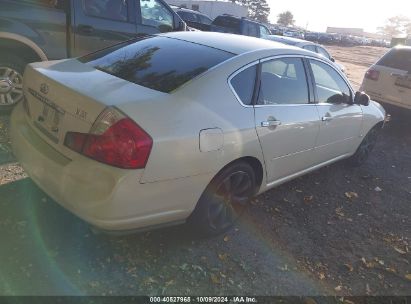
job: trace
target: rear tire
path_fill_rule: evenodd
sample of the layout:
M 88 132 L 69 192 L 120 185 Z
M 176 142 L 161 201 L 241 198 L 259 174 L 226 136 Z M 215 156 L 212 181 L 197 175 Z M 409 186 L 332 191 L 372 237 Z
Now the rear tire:
M 354 155 L 349 158 L 350 163 L 354 166 L 361 166 L 368 158 L 370 154 L 374 148 L 377 141 L 380 130 L 380 126 L 375 126 L 370 130 L 364 138 Z
M 194 211 L 188 219 L 188 223 L 203 236 L 211 236 L 218 235 L 227 231 L 232 227 L 244 211 L 250 200 L 255 195 L 256 183 L 255 173 L 252 167 L 246 162 L 237 162 L 224 169 L 213 179 L 200 198 Z
M 0 53 L 0 112 L 9 112 L 13 109 L 15 105 L 23 99 L 23 94 L 22 85 L 24 69 L 27 64 L 24 60 L 14 55 L 7 53 Z

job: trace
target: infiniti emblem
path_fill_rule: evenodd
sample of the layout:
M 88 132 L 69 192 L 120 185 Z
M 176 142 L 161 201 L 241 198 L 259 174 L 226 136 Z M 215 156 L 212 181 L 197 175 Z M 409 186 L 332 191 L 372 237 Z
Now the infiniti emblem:
M 49 86 L 46 84 L 44 83 L 40 85 L 40 92 L 44 94 L 48 94 L 49 90 Z

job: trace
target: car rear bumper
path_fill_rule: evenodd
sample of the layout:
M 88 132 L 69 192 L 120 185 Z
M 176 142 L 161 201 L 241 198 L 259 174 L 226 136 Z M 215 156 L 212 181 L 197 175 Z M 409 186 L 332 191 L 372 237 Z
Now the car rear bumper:
M 392 100 L 384 96 L 372 92 L 366 91 L 366 92 L 371 98 L 371 99 L 376 101 L 380 103 L 393 105 L 399 107 L 411 110 L 411 99 L 409 103 L 405 103 Z
M 74 160 L 68 158 L 55 150 L 41 138 L 27 121 L 23 107 L 20 103 L 12 113 L 11 122 L 11 135 L 14 154 L 27 173 L 38 186 L 59 204 L 87 222 L 103 230 L 112 231 L 119 231 L 140 229 L 146 227 L 162 225 L 172 222 L 180 222 L 184 220 L 190 215 L 203 191 L 212 177 L 206 175 L 176 179 L 160 182 L 143 184 L 139 183 L 144 170 L 125 170 L 111 167 L 81 156 Z

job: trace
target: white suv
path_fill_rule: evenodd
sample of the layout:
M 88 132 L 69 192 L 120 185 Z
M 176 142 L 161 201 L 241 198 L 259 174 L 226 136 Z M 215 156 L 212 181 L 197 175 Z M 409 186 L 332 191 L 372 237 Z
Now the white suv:
M 375 64 L 366 72 L 361 88 L 361 91 L 365 91 L 374 100 L 391 104 L 402 108 L 411 109 L 411 47 L 400 46 L 392 49 L 387 53 Z

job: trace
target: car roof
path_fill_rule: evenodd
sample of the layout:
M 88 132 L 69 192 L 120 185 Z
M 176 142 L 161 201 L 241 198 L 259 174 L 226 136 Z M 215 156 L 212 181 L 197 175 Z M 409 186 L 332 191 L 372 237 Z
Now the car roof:
M 226 51 L 237 55 L 253 51 L 264 49 L 294 49 L 294 48 L 278 42 L 258 38 L 240 35 L 211 32 L 172 32 L 168 33 L 158 35 L 163 36 L 208 46 L 214 48 Z
M 176 7 L 175 9 L 176 11 L 180 11 L 192 13 L 205 16 L 208 17 L 208 16 L 198 11 L 192 10 L 187 8 L 181 7 Z
M 218 19 L 223 18 L 234 19 L 238 20 L 252 23 L 264 26 L 266 26 L 266 25 L 258 21 L 254 20 L 244 17 L 237 16 L 229 14 L 223 14 L 218 16 L 214 19 L 220 18 Z
M 290 45 L 315 45 L 315 43 L 306 40 L 290 37 L 288 37 L 276 35 L 269 35 L 268 39 L 274 41 L 286 43 Z

